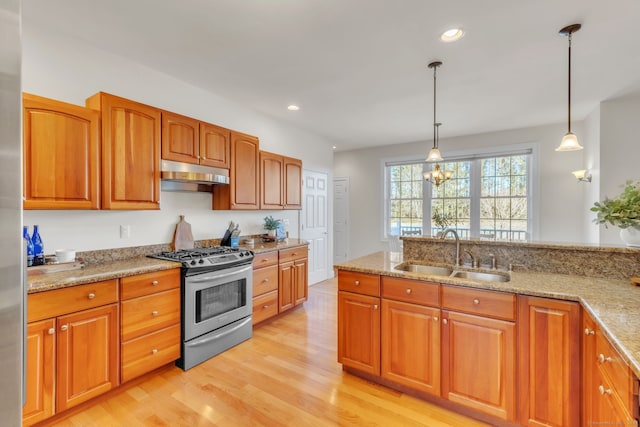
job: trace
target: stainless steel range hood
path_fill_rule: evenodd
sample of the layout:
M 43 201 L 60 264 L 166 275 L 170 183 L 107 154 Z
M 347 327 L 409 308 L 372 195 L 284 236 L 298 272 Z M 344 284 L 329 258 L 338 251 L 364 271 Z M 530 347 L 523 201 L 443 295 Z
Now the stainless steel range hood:
M 172 161 L 162 160 L 161 171 L 161 190 L 163 191 L 212 192 L 214 185 L 229 185 L 229 171 L 225 169 Z

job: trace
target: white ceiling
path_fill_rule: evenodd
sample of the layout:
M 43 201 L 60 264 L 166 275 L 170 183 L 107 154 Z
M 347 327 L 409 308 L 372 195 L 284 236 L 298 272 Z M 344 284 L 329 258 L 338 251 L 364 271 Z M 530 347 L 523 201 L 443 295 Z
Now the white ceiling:
M 579 121 L 592 112 L 599 102 L 640 90 L 640 36 L 635 32 L 640 18 L 639 0 L 150 0 L 23 0 L 23 18 L 31 23 L 47 27 L 131 59 L 286 122 L 327 137 L 341 150 L 431 139 L 433 111 L 432 71 L 425 66 L 436 58 L 444 63 L 438 71 L 438 120 L 442 122 L 440 138 L 566 121 L 567 39 L 558 35 L 558 30 L 568 24 L 581 23 L 584 27 L 573 36 L 572 116 Z M 459 42 L 447 44 L 439 41 L 439 33 L 452 26 L 462 26 L 467 34 Z M 285 108 L 291 103 L 299 104 L 302 110 L 292 113 Z

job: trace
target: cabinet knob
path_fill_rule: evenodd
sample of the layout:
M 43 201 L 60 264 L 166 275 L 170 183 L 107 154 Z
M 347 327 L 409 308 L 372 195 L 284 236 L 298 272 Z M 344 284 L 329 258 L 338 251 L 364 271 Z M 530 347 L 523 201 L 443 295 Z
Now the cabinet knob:
M 48 330 L 48 334 L 51 335 L 55 334 L 55 328 L 51 328 Z
M 411 294 L 412 292 L 413 291 L 409 288 L 407 288 L 405 292 L 407 293 L 405 294 Z
M 443 319 L 442 322 L 442 323 L 446 325 L 447 323 L 448 325 L 448 320 L 447 319 Z
M 154 280 L 150 283 L 154 286 L 158 285 L 159 282 L 156 280 Z
M 264 281 L 262 282 L 266 282 L 265 283 L 270 281 L 268 280 L 270 279 L 266 278 L 262 280 Z
M 158 316 L 159 312 L 157 310 L 155 310 L 151 313 L 153 317 Z
M 588 328 L 586 328 L 585 327 L 584 334 L 588 336 L 590 335 L 594 335 L 595 333 L 595 331 Z
M 480 303 L 479 299 L 475 298 L 473 301 L 474 306 L 475 305 L 478 305 Z
M 360 285 L 360 281 L 359 280 L 355 280 L 354 284 L 355 286 L 359 286 Z
M 612 390 L 610 389 L 604 389 L 606 388 L 602 385 L 601 384 L 598 388 L 601 395 L 606 395 L 604 394 L 610 395 L 612 394 Z
M 90 293 L 87 295 L 88 299 L 92 300 L 93 299 L 94 299 L 96 295 L 94 294 L 96 293 L 91 292 L 93 293 Z
M 376 310 L 378 309 L 378 305 L 376 304 L 375 303 L 373 307 L 375 311 Z
M 268 305 L 265 305 L 264 304 L 263 309 L 267 309 L 271 306 Z
M 155 355 L 156 354 L 158 353 L 158 350 L 154 348 L 155 349 L 152 349 L 151 353 Z
M 68 330 L 68 326 L 66 323 L 64 326 L 63 324 L 60 328 L 61 331 L 66 331 Z
M 207 158 L 204 156 L 201 157 L 202 160 L 206 160 Z
M 610 357 L 605 357 L 604 354 L 600 353 L 598 357 L 598 361 L 601 363 L 610 362 L 612 361 L 612 358 Z
M 434 315 L 433 320 L 437 322 L 439 320 L 437 316 L 435 316 Z

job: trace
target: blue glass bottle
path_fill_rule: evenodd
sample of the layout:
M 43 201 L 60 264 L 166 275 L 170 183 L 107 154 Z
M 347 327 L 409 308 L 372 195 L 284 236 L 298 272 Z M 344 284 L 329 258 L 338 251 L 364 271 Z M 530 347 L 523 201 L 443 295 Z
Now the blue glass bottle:
M 44 252 L 44 247 L 42 239 L 39 232 L 39 226 L 34 224 L 34 230 L 31 239 L 33 243 L 34 251 L 34 260 L 33 265 L 44 265 L 45 261 Z
M 28 267 L 33 266 L 34 260 L 34 246 L 28 232 L 28 226 L 24 226 L 23 229 L 23 238 L 25 239 L 25 243 L 27 255 L 27 265 Z

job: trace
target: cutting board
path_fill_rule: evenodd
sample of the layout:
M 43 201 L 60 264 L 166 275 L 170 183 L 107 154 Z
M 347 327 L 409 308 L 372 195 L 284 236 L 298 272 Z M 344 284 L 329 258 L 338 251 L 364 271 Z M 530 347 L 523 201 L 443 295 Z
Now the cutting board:
M 179 215 L 180 221 L 177 223 L 174 235 L 173 244 L 175 250 L 188 249 L 194 249 L 194 239 L 192 233 L 190 224 L 184 220 L 184 215 Z

